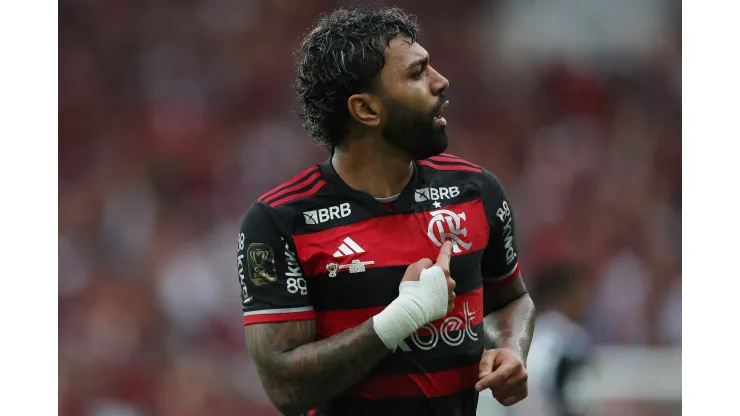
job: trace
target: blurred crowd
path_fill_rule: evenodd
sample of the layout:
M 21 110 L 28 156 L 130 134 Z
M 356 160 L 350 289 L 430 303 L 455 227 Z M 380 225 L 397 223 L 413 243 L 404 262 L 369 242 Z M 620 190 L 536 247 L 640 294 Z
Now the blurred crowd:
M 318 13 L 360 1 L 314 0 L 189 0 L 167 1 L 121 0 L 62 0 L 59 5 L 59 385 L 61 415 L 276 415 L 265 397 L 244 346 L 235 255 L 237 230 L 243 214 L 257 196 L 328 156 L 309 140 L 301 126 L 293 93 L 294 51 Z M 557 262 L 573 265 L 586 277 L 587 299 L 581 323 L 595 343 L 638 345 L 681 344 L 681 98 L 680 11 L 672 1 L 456 1 L 393 1 L 419 17 L 422 28 L 421 44 L 432 54 L 435 67 L 450 80 L 450 106 L 446 114 L 451 145 L 448 151 L 492 170 L 507 187 L 517 218 L 522 270 L 528 287 L 537 288 L 539 271 Z

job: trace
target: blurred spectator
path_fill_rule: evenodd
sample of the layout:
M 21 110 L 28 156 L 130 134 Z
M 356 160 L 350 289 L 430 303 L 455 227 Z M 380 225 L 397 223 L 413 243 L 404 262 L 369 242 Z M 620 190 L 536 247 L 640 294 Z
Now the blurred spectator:
M 576 266 L 565 264 L 552 264 L 538 274 L 537 285 L 532 297 L 538 308 L 537 322 L 528 360 L 529 386 L 530 392 L 527 399 L 508 409 L 512 416 L 536 415 L 541 416 L 574 416 L 581 415 L 573 404 L 569 402 L 566 388 L 573 375 L 578 373 L 582 367 L 587 365 L 592 348 L 592 342 L 582 323 L 588 302 L 589 293 L 581 270 Z

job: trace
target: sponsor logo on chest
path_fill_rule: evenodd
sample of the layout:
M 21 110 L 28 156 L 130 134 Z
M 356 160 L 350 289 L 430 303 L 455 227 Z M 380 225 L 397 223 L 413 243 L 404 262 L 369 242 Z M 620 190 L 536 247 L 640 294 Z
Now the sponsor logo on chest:
M 304 220 L 307 225 L 315 225 L 337 219 L 348 217 L 351 213 L 350 203 L 343 203 L 339 205 L 303 212 Z
M 448 187 L 428 187 L 415 190 L 415 202 L 419 202 L 443 200 L 450 199 L 454 198 L 460 195 L 460 189 L 456 186 L 450 186 Z

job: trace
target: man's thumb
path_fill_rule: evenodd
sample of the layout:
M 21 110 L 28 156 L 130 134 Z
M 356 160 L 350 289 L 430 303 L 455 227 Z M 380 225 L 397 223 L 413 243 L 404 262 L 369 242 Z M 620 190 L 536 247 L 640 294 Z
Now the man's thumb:
M 495 356 L 496 355 L 494 352 L 486 351 L 483 355 L 479 365 L 479 378 L 485 377 L 487 374 L 492 373 Z

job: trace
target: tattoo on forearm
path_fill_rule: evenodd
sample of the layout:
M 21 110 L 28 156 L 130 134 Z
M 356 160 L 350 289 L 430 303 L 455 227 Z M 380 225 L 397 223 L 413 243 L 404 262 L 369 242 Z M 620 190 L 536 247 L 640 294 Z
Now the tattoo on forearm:
M 485 348 L 489 349 L 494 348 L 511 348 L 519 351 L 525 363 L 527 358 L 532 338 L 535 322 L 535 307 L 529 295 L 525 294 L 503 307 L 490 313 L 484 318 Z
M 323 403 L 351 387 L 358 382 L 366 375 L 390 352 L 374 331 L 371 319 L 358 326 L 323 340 L 315 342 L 315 321 L 300 321 L 252 325 L 245 328 L 245 335 L 248 348 L 257 365 L 260 378 L 268 395 L 279 410 L 287 414 L 299 414 Z
M 484 342 L 487 349 L 504 347 L 518 351 L 525 362 L 528 355 L 535 323 L 535 306 L 527 292 L 527 290 L 520 274 L 512 281 L 503 287 L 493 286 L 484 287 L 484 305 L 486 312 L 484 319 Z

